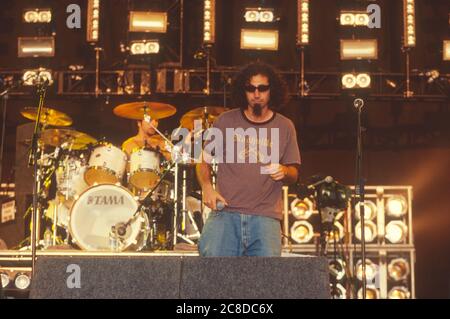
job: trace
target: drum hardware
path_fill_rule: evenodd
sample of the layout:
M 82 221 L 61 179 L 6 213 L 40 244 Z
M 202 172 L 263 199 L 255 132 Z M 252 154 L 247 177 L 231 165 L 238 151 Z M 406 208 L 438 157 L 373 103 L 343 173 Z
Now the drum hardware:
M 150 116 L 144 113 L 144 118 L 156 132 L 164 138 L 171 149 L 171 151 L 173 158 L 173 162 L 170 167 L 169 170 L 175 165 L 175 194 L 173 224 L 173 246 L 177 245 L 177 238 L 181 238 L 190 244 L 195 246 L 195 242 L 190 239 L 198 239 L 200 236 L 200 232 L 190 211 L 186 210 L 187 186 L 187 174 L 185 165 L 181 165 L 183 169 L 182 182 L 182 197 L 181 202 L 182 208 L 179 216 L 178 204 L 179 206 L 178 193 L 178 175 L 180 164 L 179 162 L 181 159 L 181 164 L 194 162 L 194 159 L 189 155 L 191 154 L 182 153 L 180 148 L 173 145 L 173 143 L 169 140 L 153 125 L 152 125 Z M 186 231 L 187 217 L 193 226 L 194 224 L 195 234 L 188 235 Z M 178 219 L 181 217 L 180 232 L 179 230 Z M 158 184 L 164 179 L 161 178 Z
M 187 173 L 186 166 L 182 166 L 182 186 L 181 184 L 182 191 L 182 195 L 181 202 L 182 208 L 180 213 L 181 219 L 180 231 L 178 231 L 178 227 L 175 231 L 176 236 L 173 237 L 178 237 L 184 240 L 191 245 L 195 245 L 195 243 L 192 239 L 197 240 L 200 238 L 200 232 L 196 222 L 193 217 L 192 211 L 187 209 Z M 193 226 L 194 231 L 192 234 L 188 234 L 188 230 L 187 227 L 188 223 Z
M 111 236 L 110 240 L 114 243 L 119 243 L 119 247 L 124 236 L 129 228 L 131 224 L 139 215 L 144 208 L 148 212 L 149 212 L 151 223 L 149 231 L 150 231 L 150 247 L 147 248 L 153 249 L 157 248 L 157 221 L 157 217 L 155 213 L 151 209 L 151 205 L 153 201 L 152 197 L 153 193 L 157 190 L 167 175 L 172 169 L 176 162 L 172 162 L 170 166 L 163 173 L 158 181 L 153 187 L 145 196 L 140 202 L 140 203 L 132 216 L 125 222 L 121 222 L 114 225 L 111 228 L 110 236 Z

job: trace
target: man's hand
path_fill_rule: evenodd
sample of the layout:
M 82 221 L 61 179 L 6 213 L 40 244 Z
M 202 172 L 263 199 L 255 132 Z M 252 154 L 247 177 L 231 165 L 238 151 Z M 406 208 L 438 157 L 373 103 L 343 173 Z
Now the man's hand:
M 212 187 L 206 187 L 206 188 L 202 190 L 203 201 L 205 205 L 213 210 L 217 210 L 217 201 L 221 201 L 226 207 L 228 204 L 224 198 L 211 186 Z
M 273 164 L 273 172 L 270 176 L 273 180 L 278 181 L 284 180 L 288 174 L 288 167 L 285 166 L 280 164 Z
M 294 183 L 297 181 L 298 177 L 298 172 L 297 168 L 293 165 L 270 164 L 261 168 L 261 172 L 264 174 L 270 174 L 270 177 L 275 181 L 281 181 L 288 184 Z

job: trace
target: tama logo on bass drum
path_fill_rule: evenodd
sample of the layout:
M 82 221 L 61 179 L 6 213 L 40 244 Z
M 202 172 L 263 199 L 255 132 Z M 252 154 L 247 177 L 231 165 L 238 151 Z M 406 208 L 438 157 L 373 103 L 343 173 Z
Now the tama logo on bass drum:
M 124 205 L 124 196 L 89 196 L 87 200 L 87 205 Z

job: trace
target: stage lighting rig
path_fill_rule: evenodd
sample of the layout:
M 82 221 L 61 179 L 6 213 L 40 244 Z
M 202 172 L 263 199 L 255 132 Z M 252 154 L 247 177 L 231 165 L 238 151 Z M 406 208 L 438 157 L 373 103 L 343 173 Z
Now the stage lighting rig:
M 32 58 L 43 57 L 54 57 L 55 53 L 55 37 L 18 37 L 18 57 L 23 58 L 34 57 Z
M 168 18 L 166 12 L 149 12 L 131 11 L 129 19 L 129 32 L 135 32 L 158 33 L 167 33 L 167 22 Z
M 355 39 L 340 39 L 340 60 L 378 60 L 378 43 L 377 39 L 353 40 Z
M 240 48 L 246 50 L 262 50 L 277 51 L 279 43 L 279 34 L 278 30 L 248 29 L 241 29 L 241 42 Z
M 24 10 L 23 17 L 23 21 L 26 23 L 50 23 L 52 20 L 52 13 L 51 9 L 45 8 L 37 8 L 35 9 L 28 9 Z

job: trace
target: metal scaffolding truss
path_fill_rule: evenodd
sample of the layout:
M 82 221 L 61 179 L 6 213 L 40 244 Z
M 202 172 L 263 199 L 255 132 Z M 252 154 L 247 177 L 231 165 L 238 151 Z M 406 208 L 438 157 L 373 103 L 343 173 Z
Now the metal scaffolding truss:
M 291 97 L 295 99 L 330 100 L 337 99 L 350 95 L 364 95 L 368 100 L 383 101 L 399 101 L 404 100 L 426 102 L 442 102 L 450 100 L 450 74 L 442 74 L 438 79 L 431 79 L 422 73 L 410 74 L 410 86 L 413 96 L 406 96 L 405 91 L 406 78 L 404 74 L 398 73 L 371 73 L 372 82 L 370 89 L 360 90 L 343 90 L 341 83 L 341 72 L 305 72 L 305 81 L 301 83 L 300 73 L 295 71 L 282 71 L 288 84 Z M 99 95 L 119 95 L 140 96 L 154 93 L 165 94 L 206 95 L 207 72 L 205 68 L 190 69 L 172 68 L 160 68 L 152 69 L 144 67 L 139 68 L 116 70 L 107 70 L 98 72 Z M 70 70 L 53 71 L 54 82 L 50 89 L 53 94 L 64 96 L 96 96 L 95 86 L 97 74 L 94 70 L 71 71 Z M 229 94 L 231 80 L 237 71 L 236 67 L 224 68 L 217 67 L 210 70 L 210 96 Z M 19 82 L 23 74 L 22 69 L 12 71 L 0 71 L 0 77 L 5 84 Z M 30 90 L 22 87 L 9 94 L 11 95 L 27 95 Z M 301 85 L 303 85 L 303 96 L 300 92 Z

